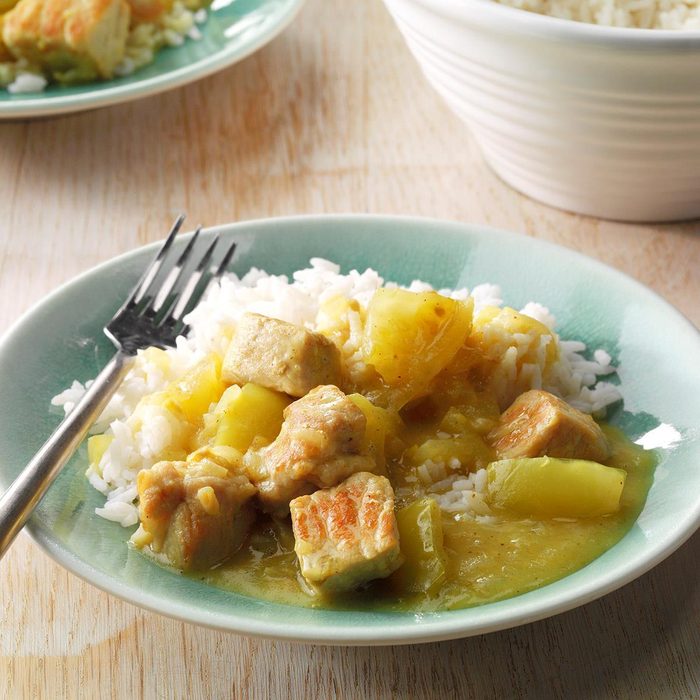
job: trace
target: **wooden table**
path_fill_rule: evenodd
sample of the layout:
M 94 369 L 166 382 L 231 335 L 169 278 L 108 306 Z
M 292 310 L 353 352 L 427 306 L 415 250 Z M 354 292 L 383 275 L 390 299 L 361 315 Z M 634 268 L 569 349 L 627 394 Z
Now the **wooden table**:
M 374 212 L 423 215 L 490 224 L 559 243 L 594 256 L 649 285 L 700 326 L 700 239 L 698 223 L 645 226 L 605 222 L 556 211 L 525 198 L 503 185 L 485 166 L 468 132 L 429 88 L 380 2 L 311 0 L 299 18 L 280 38 L 241 64 L 190 87 L 128 105 L 59 119 L 0 125 L 0 320 L 4 328 L 54 287 L 94 264 L 161 236 L 178 210 L 188 210 L 191 222 L 213 224 L 243 219 L 309 212 Z M 464 640 L 422 646 L 383 648 L 330 648 L 248 639 L 180 623 L 139 609 L 99 591 L 58 566 L 22 535 L 0 567 L 0 697 L 14 698 L 261 697 L 301 698 L 360 697 L 696 698 L 700 696 L 700 536 L 696 536 L 656 569 L 619 591 L 575 611 L 509 631 Z

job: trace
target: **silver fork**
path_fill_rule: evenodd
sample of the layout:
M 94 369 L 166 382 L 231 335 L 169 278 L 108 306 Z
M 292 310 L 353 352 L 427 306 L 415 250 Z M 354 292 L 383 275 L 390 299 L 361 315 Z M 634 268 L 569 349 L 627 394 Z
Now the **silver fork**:
M 228 267 L 235 251 L 235 243 L 231 244 L 214 268 L 213 259 L 219 240 L 217 235 L 199 260 L 193 253 L 201 228 L 197 229 L 185 249 L 173 265 L 168 254 L 184 220 L 184 216 L 179 216 L 165 241 L 128 298 L 103 330 L 117 348 L 117 352 L 96 378 L 83 397 L 61 423 L 0 499 L 0 559 L 6 551 L 62 468 L 85 437 L 89 428 L 97 419 L 127 373 L 138 350 L 151 346 L 165 347 L 174 346 L 176 337 L 187 331 L 183 318 L 199 299 L 211 281 L 220 278 Z

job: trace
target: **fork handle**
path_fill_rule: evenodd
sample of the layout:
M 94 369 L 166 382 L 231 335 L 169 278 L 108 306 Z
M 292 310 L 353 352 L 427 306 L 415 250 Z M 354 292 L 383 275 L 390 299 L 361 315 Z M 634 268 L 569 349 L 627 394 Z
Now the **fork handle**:
M 102 370 L 85 394 L 14 481 L 0 499 L 0 559 L 24 525 L 62 468 L 74 453 L 86 435 L 90 426 L 95 422 L 120 384 L 131 364 L 132 356 L 120 350 Z

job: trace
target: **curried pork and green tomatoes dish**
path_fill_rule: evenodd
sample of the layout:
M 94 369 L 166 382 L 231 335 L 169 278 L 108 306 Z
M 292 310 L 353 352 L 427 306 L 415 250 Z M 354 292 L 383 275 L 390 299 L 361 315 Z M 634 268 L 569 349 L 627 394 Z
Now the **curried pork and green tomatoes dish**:
M 506 598 L 549 583 L 579 569 L 616 543 L 628 530 L 643 507 L 655 464 L 650 454 L 599 418 L 621 398 L 616 386 L 599 378 L 615 373 L 609 354 L 599 349 L 587 360 L 583 343 L 559 339 L 549 310 L 532 302 L 519 311 L 503 305 L 496 285 L 438 292 L 418 281 L 407 288 L 384 282 L 374 270 L 344 275 L 329 261 L 312 259 L 310 268 L 296 272 L 291 280 L 254 269 L 240 279 L 232 274 L 213 288 L 188 318 L 190 331 L 173 349 L 143 351 L 89 439 L 87 479 L 107 497 L 97 515 L 134 529 L 128 544 L 165 566 L 238 593 L 293 605 L 433 611 L 470 606 Z M 53 400 L 69 410 L 84 389 L 78 382 Z
M 188 37 L 195 39 L 201 36 L 196 24 L 204 21 L 210 0 L 0 0 L 0 87 L 5 87 L 11 92 L 33 92 L 43 90 L 48 83 L 75 84 L 124 76 L 153 61 L 156 53 L 164 46 L 179 46 Z

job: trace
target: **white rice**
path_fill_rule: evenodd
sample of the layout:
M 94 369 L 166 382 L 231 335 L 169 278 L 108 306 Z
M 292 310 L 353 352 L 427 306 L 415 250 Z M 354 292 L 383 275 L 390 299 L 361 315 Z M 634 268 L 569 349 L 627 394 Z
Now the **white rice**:
M 468 517 L 480 521 L 490 521 L 493 517 L 487 502 L 487 471 L 483 468 L 465 475 L 460 462 L 453 458 L 448 464 L 428 460 L 416 468 L 414 476 L 409 475 L 403 478 L 410 486 L 397 488 L 394 493 L 398 499 L 422 497 L 430 497 L 436 500 L 442 511 L 451 515 L 457 519 Z
M 700 0 L 494 0 L 501 4 L 528 11 L 564 19 L 607 26 L 652 29 L 683 30 L 700 30 Z
M 374 293 L 385 282 L 373 269 L 341 275 L 339 265 L 315 257 L 308 268 L 295 272 L 291 281 L 286 276 L 275 276 L 254 268 L 241 278 L 231 274 L 209 289 L 205 297 L 186 319 L 191 329 L 188 337 L 178 338 L 176 347 L 160 354 L 157 363 L 141 352 L 121 386 L 94 427 L 93 433 L 109 432 L 114 438 L 96 468 L 89 467 L 87 476 L 91 484 L 107 497 L 104 507 L 96 509 L 98 515 L 128 527 L 138 522 L 135 482 L 137 472 L 158 461 L 176 427 L 177 418 L 161 405 L 139 404 L 141 397 L 161 390 L 211 352 L 224 355 L 232 329 L 243 312 L 255 312 L 315 329 L 320 305 L 330 298 L 341 296 L 366 306 Z M 532 353 L 533 338 L 522 334 L 494 340 L 503 343 L 503 357 L 496 377 L 503 385 L 505 394 L 540 387 L 546 388 L 584 411 L 598 413 L 621 398 L 617 388 L 597 378 L 615 372 L 609 355 L 603 350 L 595 350 L 592 361 L 584 357 L 585 344 L 573 341 L 560 341 L 553 331 L 551 336 L 541 336 L 560 344 L 560 358 L 549 370 L 545 365 L 545 347 L 536 349 L 534 355 L 541 364 L 534 362 L 518 365 L 518 357 Z M 485 500 L 485 469 L 464 477 L 459 461 L 451 460 L 449 464 L 426 462 L 416 470 L 418 485 L 423 492 L 436 498 L 444 511 L 462 516 L 490 517 Z M 475 314 L 486 306 L 502 306 L 500 289 L 496 285 L 482 284 L 470 290 L 440 290 L 443 294 L 459 299 L 474 298 Z M 348 317 L 350 336 L 341 351 L 351 372 L 361 373 L 364 367 L 359 350 L 362 324 L 359 314 L 351 312 Z M 89 385 L 75 382 L 51 401 L 69 413 Z M 552 329 L 556 320 L 545 307 L 531 302 L 522 309 Z M 415 280 L 408 288 L 415 291 L 432 289 L 425 283 Z
M 22 70 L 18 70 L 14 81 L 7 86 L 7 91 L 13 94 L 40 92 L 44 90 L 48 83 L 47 79 L 42 75 L 27 71 Z

